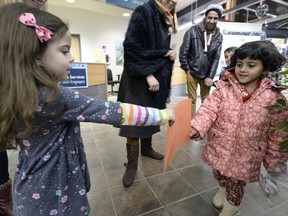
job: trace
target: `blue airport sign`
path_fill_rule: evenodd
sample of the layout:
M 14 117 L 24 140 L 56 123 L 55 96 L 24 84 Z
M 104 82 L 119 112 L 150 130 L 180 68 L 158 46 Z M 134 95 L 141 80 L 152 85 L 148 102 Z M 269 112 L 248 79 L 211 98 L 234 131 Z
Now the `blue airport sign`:
M 72 68 L 70 69 L 70 73 L 67 77 L 67 80 L 60 82 L 60 85 L 63 86 L 71 88 L 88 88 L 88 79 L 87 64 L 85 63 L 75 63 L 74 61 Z

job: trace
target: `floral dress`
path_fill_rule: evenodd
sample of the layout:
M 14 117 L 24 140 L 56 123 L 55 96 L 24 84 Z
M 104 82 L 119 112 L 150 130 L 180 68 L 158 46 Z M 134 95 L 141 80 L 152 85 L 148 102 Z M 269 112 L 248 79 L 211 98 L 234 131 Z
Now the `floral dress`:
M 116 125 L 120 124 L 122 116 L 122 111 L 120 103 L 107 102 L 98 100 L 90 99 L 72 90 L 64 88 L 60 88 L 61 92 L 61 96 L 47 107 L 43 105 L 45 99 L 49 93 L 47 89 L 41 88 L 39 92 L 39 104 L 36 108 L 35 132 L 29 137 L 17 141 L 20 147 L 19 158 L 17 165 L 13 190 L 13 210 L 15 216 L 54 215 L 80 216 L 89 214 L 89 206 L 87 197 L 87 193 L 90 189 L 90 179 L 84 147 L 80 132 L 80 121 L 102 123 Z

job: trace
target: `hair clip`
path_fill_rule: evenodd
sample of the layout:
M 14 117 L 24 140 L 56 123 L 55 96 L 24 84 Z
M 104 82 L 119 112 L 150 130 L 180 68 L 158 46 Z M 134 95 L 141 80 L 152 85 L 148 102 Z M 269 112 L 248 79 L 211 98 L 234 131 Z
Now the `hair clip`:
M 19 18 L 18 20 L 23 24 L 27 26 L 30 26 L 35 28 L 36 34 L 38 38 L 42 43 L 46 42 L 52 38 L 53 34 L 53 32 L 47 28 L 43 26 L 40 26 L 36 24 L 36 20 L 33 14 L 31 13 L 23 13 Z

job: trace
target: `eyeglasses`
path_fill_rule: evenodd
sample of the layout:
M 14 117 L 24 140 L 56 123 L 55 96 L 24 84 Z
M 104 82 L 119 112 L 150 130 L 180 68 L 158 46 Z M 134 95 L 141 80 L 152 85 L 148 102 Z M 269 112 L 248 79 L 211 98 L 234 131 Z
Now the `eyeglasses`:
M 38 7 L 40 7 L 44 5 L 44 3 L 48 0 L 32 0 L 34 4 Z

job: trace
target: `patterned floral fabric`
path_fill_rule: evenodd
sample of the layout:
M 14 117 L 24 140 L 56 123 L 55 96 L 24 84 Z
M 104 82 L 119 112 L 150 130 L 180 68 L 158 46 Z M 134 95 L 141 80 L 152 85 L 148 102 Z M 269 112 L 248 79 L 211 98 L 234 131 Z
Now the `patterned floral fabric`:
M 263 78 L 260 85 L 247 101 L 243 102 L 243 97 L 240 86 L 231 77 L 226 81 L 220 80 L 216 82 L 216 88 L 209 97 L 207 97 L 195 116 L 190 125 L 197 130 L 202 138 L 208 132 L 208 139 L 202 157 L 205 162 L 214 169 L 218 170 L 222 175 L 247 182 L 251 182 L 258 181 L 260 173 L 260 168 L 262 161 L 267 171 L 279 171 L 288 157 L 288 152 L 279 151 L 279 143 L 283 140 L 288 138 L 286 134 L 279 132 L 264 135 L 266 132 L 274 128 L 277 123 L 282 122 L 288 122 L 287 112 L 281 110 L 269 109 L 266 107 L 275 104 L 277 99 L 285 99 L 280 91 L 281 89 L 271 80 L 267 78 Z
M 13 189 L 13 210 L 15 216 L 38 216 L 42 215 L 47 216 L 51 215 L 64 216 L 77 216 L 88 215 L 90 210 L 87 197 L 87 193 L 90 189 L 90 179 L 84 147 L 80 132 L 80 122 L 94 122 L 114 125 L 127 124 L 133 125 L 137 124 L 142 125 L 158 125 L 166 123 L 170 117 L 167 111 L 125 104 L 109 102 L 91 99 L 72 90 L 61 87 L 61 96 L 49 106 L 44 106 L 44 100 L 49 94 L 48 89 L 42 88 L 39 94 L 39 104 L 36 108 L 35 133 L 26 139 L 18 140 L 20 148 Z M 125 107 L 128 112 L 123 112 L 122 105 Z M 132 106 L 136 112 L 131 112 Z
M 226 200 L 235 206 L 240 206 L 242 200 L 245 192 L 244 189 L 246 185 L 246 182 L 237 180 L 238 179 L 232 178 L 228 178 L 225 176 L 221 175 L 219 171 L 215 170 L 213 170 L 213 172 L 215 179 L 217 179 L 218 182 L 220 187 L 225 187 L 226 193 Z
M 89 206 L 86 193 L 90 190 L 90 180 L 84 147 L 80 132 L 80 121 L 95 122 L 118 125 L 122 117 L 122 110 L 119 103 L 111 103 L 90 99 L 72 90 L 61 88 L 62 93 L 60 98 L 48 107 L 43 106 L 43 100 L 50 92 L 42 88 L 39 94 L 40 99 L 39 104 L 36 108 L 37 118 L 35 122 L 35 134 L 27 139 L 19 140 L 20 150 L 14 182 L 13 205 L 14 216 L 41 215 L 64 215 L 75 216 L 88 215 L 89 211 Z

